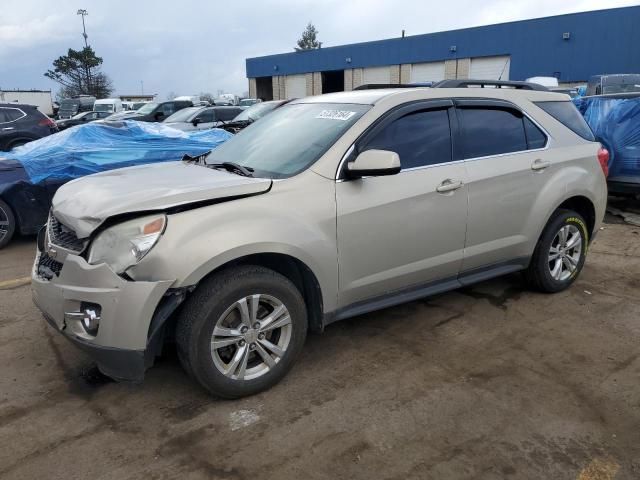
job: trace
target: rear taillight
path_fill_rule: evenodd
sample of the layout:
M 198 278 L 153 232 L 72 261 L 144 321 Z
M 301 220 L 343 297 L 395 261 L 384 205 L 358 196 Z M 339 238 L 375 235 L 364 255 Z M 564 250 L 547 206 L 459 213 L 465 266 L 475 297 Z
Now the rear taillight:
M 55 127 L 56 126 L 55 122 L 48 117 L 43 117 L 38 123 L 39 126 Z
M 610 155 L 609 156 L 609 151 L 605 148 L 601 146 L 598 151 L 597 153 L 597 157 L 605 177 L 608 177 L 609 172 L 609 168 L 608 166 Z

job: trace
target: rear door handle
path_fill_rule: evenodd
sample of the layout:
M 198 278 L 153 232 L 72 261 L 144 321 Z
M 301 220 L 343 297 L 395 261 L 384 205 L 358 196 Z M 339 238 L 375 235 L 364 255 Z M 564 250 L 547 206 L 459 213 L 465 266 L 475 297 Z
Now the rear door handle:
M 440 193 L 445 193 L 455 191 L 463 186 L 463 182 L 458 180 L 446 179 L 436 188 L 436 191 Z
M 551 165 L 551 162 L 547 160 L 535 159 L 531 165 L 531 169 L 536 171 L 543 170 Z

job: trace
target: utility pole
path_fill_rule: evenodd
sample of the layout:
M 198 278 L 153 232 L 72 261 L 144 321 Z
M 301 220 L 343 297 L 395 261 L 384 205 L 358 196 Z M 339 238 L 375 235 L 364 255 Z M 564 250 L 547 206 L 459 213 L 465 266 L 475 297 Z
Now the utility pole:
M 89 15 L 86 9 L 78 9 L 76 14 L 82 16 L 83 31 L 83 35 L 85 46 L 85 50 L 88 49 L 88 42 L 87 40 L 88 36 L 86 33 L 85 20 L 85 16 Z M 90 67 L 86 66 L 85 68 L 87 80 L 86 90 L 89 95 L 91 91 L 91 74 Z
M 141 94 L 144 95 L 144 84 L 142 79 L 141 82 Z
M 83 34 L 85 45 L 85 47 L 88 47 L 88 43 L 87 40 L 88 36 L 86 33 L 85 20 L 85 16 L 87 16 L 89 12 L 85 9 L 80 9 L 77 11 L 77 15 L 81 15 L 82 17 L 83 30 Z

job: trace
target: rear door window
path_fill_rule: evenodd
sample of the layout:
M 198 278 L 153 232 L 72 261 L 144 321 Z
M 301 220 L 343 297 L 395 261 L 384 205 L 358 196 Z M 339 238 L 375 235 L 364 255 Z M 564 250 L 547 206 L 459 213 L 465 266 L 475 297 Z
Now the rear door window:
M 0 123 L 7 123 L 15 121 L 27 115 L 21 110 L 16 108 L 12 108 L 0 107 Z
M 464 155 L 466 159 L 525 151 L 528 147 L 523 120 L 523 114 L 517 110 L 506 108 L 478 107 L 458 107 L 457 111 L 461 122 L 461 135 Z
M 362 151 L 374 149 L 385 150 L 396 152 L 400 158 L 402 169 L 412 168 L 435 164 L 450 162 L 452 158 L 451 136 L 449 118 L 447 109 L 438 109 L 413 112 L 393 121 L 377 133 L 367 143 Z
M 573 103 L 569 101 L 547 101 L 545 102 L 535 102 L 536 105 L 582 138 L 589 141 L 596 141 L 593 133 L 584 118 L 579 112 Z

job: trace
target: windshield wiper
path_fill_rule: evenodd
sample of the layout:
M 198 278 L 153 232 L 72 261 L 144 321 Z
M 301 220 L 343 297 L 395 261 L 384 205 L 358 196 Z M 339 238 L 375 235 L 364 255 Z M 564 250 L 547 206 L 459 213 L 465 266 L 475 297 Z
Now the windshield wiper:
M 252 177 L 254 169 L 250 167 L 246 167 L 241 165 L 234 162 L 223 162 L 221 163 L 207 164 L 208 167 L 215 168 L 223 168 L 229 172 L 238 174 L 244 176 L 248 177 Z

